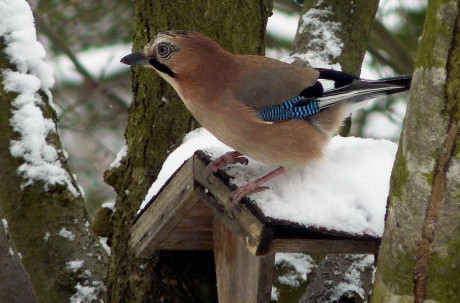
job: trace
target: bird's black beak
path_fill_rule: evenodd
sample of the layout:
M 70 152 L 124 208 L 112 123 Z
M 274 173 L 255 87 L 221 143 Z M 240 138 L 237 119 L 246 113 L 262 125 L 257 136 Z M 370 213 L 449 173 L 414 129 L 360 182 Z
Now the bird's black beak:
M 143 57 L 145 56 L 141 53 L 139 52 L 135 52 L 133 53 L 128 55 L 122 58 L 120 61 L 122 63 L 133 66 L 136 65 L 148 65 L 149 63 L 149 58 Z

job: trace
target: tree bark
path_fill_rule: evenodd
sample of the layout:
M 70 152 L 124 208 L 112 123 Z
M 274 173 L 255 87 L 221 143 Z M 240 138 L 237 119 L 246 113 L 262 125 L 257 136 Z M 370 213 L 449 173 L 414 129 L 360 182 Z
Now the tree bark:
M 366 49 L 368 39 L 377 10 L 379 1 L 369 1 L 365 0 L 353 1 L 325 0 L 321 1 L 312 0 L 304 2 L 297 32 L 293 45 L 291 53 L 295 63 L 316 67 L 324 67 L 338 69 L 356 76 L 359 76 Z M 360 260 L 367 260 L 368 256 L 330 255 L 321 262 L 316 270 L 316 274 L 312 280 L 307 282 L 308 284 L 306 292 L 302 298 L 302 302 L 325 301 L 338 294 L 332 290 L 325 278 L 326 274 L 336 273 L 338 268 L 344 270 L 336 277 L 346 277 L 346 269 Z M 351 302 L 366 302 L 370 285 L 368 278 L 373 270 L 373 266 L 364 266 L 362 272 L 358 279 L 361 283 L 364 293 L 347 293 L 344 287 L 344 294 L 339 294 L 338 298 L 345 297 Z M 347 119 L 345 125 L 339 134 L 346 136 L 351 126 L 351 119 Z M 331 42 L 340 47 L 340 51 L 336 53 L 334 48 L 329 47 Z
M 0 302 L 18 303 L 27 302 L 34 303 L 39 302 L 30 277 L 23 265 L 19 254 L 13 242 L 10 238 L 8 232 L 8 224 L 5 218 L 0 223 L 0 282 Z
M 83 199 L 78 190 L 72 192 L 68 189 L 70 185 L 57 182 L 53 185 L 30 179 L 27 181 L 20 176 L 18 168 L 27 160 L 13 157 L 10 151 L 13 140 L 20 140 L 21 135 L 13 130 L 10 120 L 17 109 L 14 101 L 19 93 L 15 89 L 7 88 L 4 81 L 5 72 L 19 72 L 23 77 L 31 75 L 31 71 L 18 71 L 16 65 L 10 62 L 11 58 L 6 55 L 5 51 L 14 33 L 6 31 L 0 39 L 0 206 L 2 217 L 8 225 L 8 237 L 14 244 L 20 254 L 22 264 L 27 271 L 40 302 L 68 302 L 72 296 L 78 295 L 84 286 L 89 288 L 97 299 L 104 295 L 103 279 L 106 271 L 106 256 L 97 240 L 90 233 Z M 27 102 L 36 106 L 48 123 L 54 122 L 54 110 L 50 106 L 50 101 L 45 93 L 39 90 L 27 100 L 21 100 L 22 103 Z M 70 177 L 70 182 L 74 189 L 78 187 L 69 169 L 55 124 L 53 124 L 54 131 L 46 138 L 48 144 L 56 149 L 58 161 Z M 28 279 L 24 275 L 15 283 L 18 290 L 24 288 L 24 292 L 29 292 L 27 282 L 24 286 L 21 282 Z M 78 260 L 83 262 L 80 268 L 74 271 L 69 268 L 68 262 Z M 7 294 L 1 293 L 0 298 L 11 296 L 6 302 L 14 302 L 18 299 L 14 293 Z M 67 238 L 62 237 L 62 230 L 66 231 Z M 5 267 L 1 267 L 2 275 L 6 274 Z M 32 47 L 36 47 L 36 41 L 30 41 Z M 25 28 L 34 26 L 30 24 L 24 24 Z M 25 8 L 29 7 L 24 0 Z M 8 7 L 7 3 L 2 7 Z
M 217 302 L 214 260 L 212 252 L 183 252 L 163 251 L 155 254 L 148 260 L 136 259 L 128 243 L 130 231 L 134 217 L 150 186 L 155 179 L 167 155 L 179 145 L 186 133 L 198 126 L 170 86 L 150 69 L 134 68 L 133 73 L 133 98 L 125 136 L 128 148 L 128 154 L 119 167 L 105 173 L 106 182 L 113 186 L 117 192 L 116 209 L 112 218 L 114 229 L 112 239 L 112 255 L 109 268 L 108 302 Z M 218 41 L 223 47 L 230 51 L 243 54 L 264 54 L 266 22 L 272 8 L 272 0 L 263 0 L 248 2 L 204 0 L 190 2 L 185 0 L 172 2 L 163 0 L 138 1 L 135 4 L 135 20 L 134 49 L 138 50 L 148 42 L 159 32 L 170 29 L 182 29 L 199 31 Z
M 316 271 L 316 276 L 322 278 L 313 280 L 309 285 L 305 293 L 300 301 L 301 303 L 318 302 L 338 302 L 359 303 L 366 302 L 372 288 L 372 275 L 374 268 L 374 257 L 371 255 L 344 255 L 330 254 L 321 262 Z
M 359 77 L 366 49 L 368 39 L 378 6 L 379 0 L 368 1 L 364 0 L 351 1 L 331 0 L 319 1 L 315 0 L 305 1 L 302 10 L 302 15 L 299 21 L 299 25 L 291 53 L 294 58 L 298 55 L 314 52 L 318 54 L 325 52 L 324 56 L 321 56 L 323 62 L 322 66 L 313 66 L 314 62 L 305 59 L 305 57 L 300 57 L 308 65 L 315 67 L 333 67 L 338 63 L 343 71 Z M 332 33 L 332 40 L 336 39 L 342 43 L 340 51 L 336 54 L 331 52 L 328 48 L 327 44 L 331 39 L 330 33 Z M 319 23 L 311 22 L 311 18 L 318 19 Z M 319 43 L 311 42 L 319 38 Z M 324 31 L 324 26 L 331 30 Z
M 459 132 L 460 102 L 460 10 L 458 1 L 437 0 L 429 2 L 424 30 L 415 65 L 415 71 L 403 130 L 393 170 L 386 217 L 386 225 L 377 268 L 377 273 L 372 298 L 374 302 L 423 302 L 428 299 L 434 302 L 458 302 L 460 298 L 460 273 L 458 269 L 460 257 L 460 204 L 458 203 L 460 195 L 460 136 Z
M 303 4 L 302 13 L 291 53 L 294 62 L 314 67 L 331 68 L 359 76 L 366 49 L 368 39 L 378 6 L 380 0 L 368 1 L 364 0 L 352 1 L 328 0 L 324 1 L 310 0 Z M 351 116 L 344 121 L 344 124 L 339 135 L 347 136 L 351 127 Z

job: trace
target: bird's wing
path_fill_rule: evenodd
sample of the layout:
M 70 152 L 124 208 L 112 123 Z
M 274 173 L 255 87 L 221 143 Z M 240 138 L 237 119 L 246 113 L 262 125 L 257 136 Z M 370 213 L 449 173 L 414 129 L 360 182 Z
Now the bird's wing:
M 295 97 L 280 104 L 271 105 L 262 109 L 257 112 L 260 119 L 273 122 L 283 121 L 293 119 L 304 119 L 313 116 L 326 109 L 341 103 L 350 104 L 361 102 L 381 96 L 393 94 L 406 91 L 410 88 L 412 75 L 404 75 L 406 76 L 391 77 L 378 80 L 352 79 L 351 83 L 342 86 L 335 89 L 324 92 L 321 96 L 308 96 L 300 95 Z M 322 74 L 319 78 L 323 78 Z
M 364 101 L 383 95 L 388 95 L 408 90 L 410 86 L 411 76 L 401 76 L 372 81 L 358 78 L 343 72 L 319 68 L 312 68 L 288 64 L 277 60 L 256 56 L 235 56 L 236 65 L 239 69 L 236 74 L 237 78 L 229 79 L 228 84 L 233 94 L 235 99 L 257 112 L 260 119 L 269 122 L 283 121 L 293 119 L 304 119 L 314 115 L 332 106 L 342 102 L 353 103 Z M 335 85 L 335 89 L 324 92 L 319 79 L 332 80 Z
M 256 56 L 235 56 L 238 62 L 235 65 L 239 68 L 236 79 L 229 79 L 230 90 L 233 92 L 235 99 L 239 101 L 248 107 L 255 110 L 260 110 L 269 106 L 280 104 L 297 96 L 309 88 L 313 90 L 320 89 L 322 95 L 322 87 L 317 87 L 317 81 L 320 74 L 318 70 L 311 68 L 295 65 L 288 64 L 280 61 L 268 58 Z

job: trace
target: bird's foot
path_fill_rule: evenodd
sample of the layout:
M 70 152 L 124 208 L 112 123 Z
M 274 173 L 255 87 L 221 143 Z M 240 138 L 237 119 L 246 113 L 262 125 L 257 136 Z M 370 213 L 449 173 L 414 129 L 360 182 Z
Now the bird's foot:
M 252 181 L 243 186 L 240 187 L 233 191 L 230 195 L 231 202 L 235 205 L 239 203 L 244 197 L 250 194 L 260 192 L 269 189 L 269 187 L 265 186 L 258 186 L 257 182 L 256 181 Z
M 224 154 L 214 160 L 207 166 L 205 171 L 206 179 L 209 183 L 209 178 L 219 169 L 229 164 L 235 164 L 239 163 L 240 164 L 247 165 L 248 163 L 248 159 L 242 154 L 236 151 L 232 151 Z
M 231 202 L 235 205 L 243 198 L 248 195 L 254 193 L 260 192 L 269 188 L 266 186 L 260 186 L 263 184 L 273 178 L 285 172 L 285 167 L 280 167 L 266 175 L 254 181 L 249 182 L 245 185 L 240 187 L 233 191 L 230 195 Z

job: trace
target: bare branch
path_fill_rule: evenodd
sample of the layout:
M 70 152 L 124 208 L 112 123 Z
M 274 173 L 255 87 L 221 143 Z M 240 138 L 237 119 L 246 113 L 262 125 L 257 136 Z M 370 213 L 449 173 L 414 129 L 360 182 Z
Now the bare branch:
M 67 55 L 74 65 L 76 69 L 84 78 L 86 83 L 91 87 L 100 90 L 104 96 L 111 100 L 122 108 L 126 110 L 128 109 L 128 106 L 124 100 L 120 97 L 112 90 L 104 86 L 93 77 L 88 70 L 84 67 L 64 40 L 58 35 L 49 27 L 44 19 L 38 15 L 34 15 L 37 27 L 54 43 L 56 47 L 60 49 L 63 53 Z

